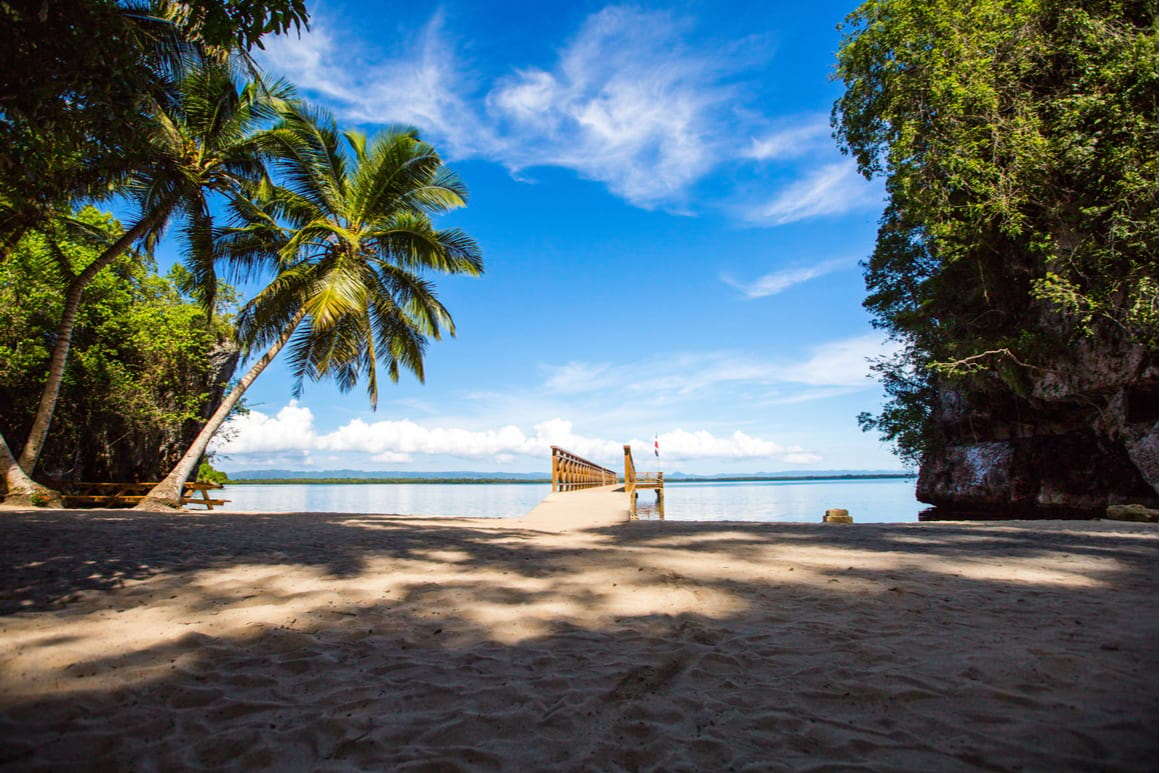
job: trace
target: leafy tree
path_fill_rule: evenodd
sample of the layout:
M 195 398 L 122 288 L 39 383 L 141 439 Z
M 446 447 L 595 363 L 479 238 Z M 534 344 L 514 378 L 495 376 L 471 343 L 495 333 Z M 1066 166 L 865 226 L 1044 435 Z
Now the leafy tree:
M 860 417 L 864 428 L 877 428 L 905 458 L 916 461 L 943 441 L 933 416 L 941 384 L 1025 395 L 1030 381 L 1046 367 L 1059 367 L 1079 339 L 1157 348 L 1157 44 L 1155 3 L 1126 0 L 868 0 L 848 17 L 836 72 L 847 88 L 833 110 L 835 134 L 866 176 L 884 175 L 889 202 L 881 221 L 876 247 L 866 265 L 867 305 L 879 326 L 904 344 L 901 355 L 876 364 L 890 398 L 880 415 Z
M 185 2 L 118 2 L 114 0 L 12 0 L 0 4 L 0 262 L 26 231 L 53 223 L 58 231 L 75 201 L 100 198 L 116 191 L 130 175 L 147 178 L 156 172 L 157 116 L 173 105 L 173 84 L 195 63 L 212 62 L 225 65 L 233 53 L 242 55 L 266 33 L 280 34 L 308 23 L 302 0 L 189 0 Z M 75 307 L 86 284 L 105 265 L 146 235 L 156 234 L 167 215 L 148 212 L 71 282 L 36 424 L 17 467 L 5 440 L 0 458 L 10 492 L 46 491 L 32 482 L 21 467 L 33 468 L 47 435 L 69 347 Z
M 276 160 L 275 171 L 285 186 L 255 185 L 250 200 L 240 198 L 233 201 L 238 223 L 218 240 L 223 255 L 244 271 L 270 267 L 276 275 L 239 313 L 239 334 L 248 352 L 265 351 L 221 404 L 175 469 L 138 506 L 141 510 L 178 507 L 183 486 L 238 399 L 283 348 L 288 345 L 298 393 L 305 379 L 333 378 L 344 392 L 364 377 L 372 407 L 377 404 L 379 363 L 394 381 L 405 368 L 423 380 L 423 354 L 429 338 L 439 339 L 444 331 L 454 334 L 453 322 L 425 275 L 431 272 L 480 274 L 483 263 L 476 242 L 457 229 L 435 229 L 430 216 L 465 205 L 467 191 L 430 145 L 421 141 L 413 129 L 390 129 L 370 140 L 354 131 L 341 135 L 330 118 L 286 105 L 281 122 L 266 138 Z
M 0 5 L 0 255 L 27 229 L 67 212 L 78 197 L 107 195 L 115 184 L 149 157 L 150 115 L 171 100 L 171 89 L 187 67 L 208 57 L 222 62 L 232 52 L 243 54 L 267 33 L 281 34 L 308 24 L 302 0 L 191 0 L 184 2 L 118 2 L 114 0 L 8 0 Z
M 200 304 L 179 295 L 178 276 L 159 278 L 138 255 L 125 254 L 89 284 L 75 329 L 75 347 L 65 372 L 60 397 L 61 415 L 43 453 L 43 471 L 58 480 L 155 480 L 175 462 L 221 396 L 236 360 L 232 326 L 225 314 L 210 318 Z M 93 233 L 54 241 L 39 233 L 27 233 L 0 268 L 0 420 L 19 438 L 30 428 L 51 350 L 50 344 L 62 303 L 61 287 L 69 280 L 63 264 L 74 270 L 91 262 L 121 230 L 112 217 L 88 208 L 74 218 L 88 225 Z
M 89 264 L 70 276 L 46 379 L 37 412 L 19 460 L 25 471 L 33 472 L 50 428 L 72 340 L 73 329 L 84 290 L 100 271 L 140 240 L 154 240 L 170 219 L 179 216 L 184 223 L 183 235 L 187 246 L 187 261 L 199 285 L 202 302 L 212 309 L 215 282 L 209 243 L 213 231 L 208 199 L 215 194 L 239 195 L 243 182 L 261 178 L 265 172 L 258 138 L 262 124 L 272 119 L 274 109 L 289 96 L 289 88 L 279 84 L 268 86 L 253 81 L 240 89 L 227 65 L 210 63 L 193 68 L 181 81 L 178 102 L 152 116 L 150 164 L 132 174 L 127 187 L 140 213 L 138 220 Z
M 212 483 L 222 485 L 228 482 L 229 478 L 228 474 L 223 471 L 214 468 L 210 460 L 206 458 L 199 464 L 196 478 L 197 482 Z

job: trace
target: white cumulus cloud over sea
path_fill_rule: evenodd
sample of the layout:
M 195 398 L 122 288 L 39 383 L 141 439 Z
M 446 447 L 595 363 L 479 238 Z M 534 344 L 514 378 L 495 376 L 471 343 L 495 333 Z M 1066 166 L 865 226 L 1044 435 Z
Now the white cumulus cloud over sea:
M 544 459 L 554 444 L 599 463 L 612 464 L 622 457 L 624 443 L 576 433 L 570 420 L 554 419 L 538 423 L 528 431 L 513 425 L 485 430 L 425 426 L 408 420 L 365 421 L 357 418 L 330 432 L 317 432 L 311 410 L 293 400 L 272 416 L 256 410 L 232 418 L 212 450 L 231 456 L 298 453 L 302 454 L 351 453 L 379 463 L 407 463 L 426 456 L 451 456 L 465 459 L 510 461 L 518 457 Z M 731 459 L 765 459 L 798 464 L 809 452 L 739 432 L 719 437 L 709 432 L 678 429 L 659 434 L 656 439 L 666 460 Z M 654 440 L 633 439 L 630 444 L 636 457 L 652 456 Z

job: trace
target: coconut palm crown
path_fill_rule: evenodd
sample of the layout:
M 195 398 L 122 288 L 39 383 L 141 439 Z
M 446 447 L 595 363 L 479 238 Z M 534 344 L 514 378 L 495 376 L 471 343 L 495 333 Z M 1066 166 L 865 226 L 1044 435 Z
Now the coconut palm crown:
M 439 340 L 444 332 L 454 336 L 454 323 L 426 277 L 430 272 L 478 275 L 484 270 L 478 244 L 459 229 L 435 229 L 430 216 L 466 205 L 467 190 L 430 144 L 421 141 L 415 128 L 390 127 L 369 140 L 358 132 L 339 133 L 330 117 L 295 106 L 286 106 L 280 123 L 264 137 L 280 186 L 260 185 L 250 200 L 239 200 L 234 207 L 239 226 L 222 235 L 222 252 L 238 270 L 273 264 L 277 276 L 239 315 L 239 334 L 248 347 L 268 347 L 299 314 L 302 322 L 289 345 L 295 392 L 299 394 L 304 379 L 333 378 L 342 391 L 350 390 L 363 376 L 372 406 L 377 406 L 379 362 L 395 382 L 402 367 L 424 380 L 423 355 L 429 338 Z
M 288 345 L 296 395 L 306 379 L 333 378 L 342 391 L 349 391 L 363 377 L 372 407 L 377 407 L 380 364 L 393 382 L 404 368 L 424 380 L 423 356 L 429 340 L 455 334 L 451 316 L 437 298 L 430 273 L 480 275 L 484 266 L 477 242 L 458 229 L 436 229 L 430 217 L 466 205 L 467 190 L 413 127 L 391 127 L 370 139 L 358 132 L 339 132 L 329 115 L 293 103 L 280 106 L 280 120 L 262 138 L 277 184 L 266 180 L 248 185 L 248 195 L 233 200 L 234 225 L 218 234 L 214 247 L 241 282 L 272 273 L 274 278 L 238 313 L 238 337 L 248 353 L 266 350 L 224 400 L 175 470 L 139 506 L 143 510 L 176 505 L 182 485 L 245 390 L 281 349 Z

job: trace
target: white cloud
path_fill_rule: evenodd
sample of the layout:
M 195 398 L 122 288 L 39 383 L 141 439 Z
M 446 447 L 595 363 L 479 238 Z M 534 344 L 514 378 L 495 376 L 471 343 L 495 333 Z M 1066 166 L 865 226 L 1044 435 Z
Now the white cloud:
M 217 449 L 227 449 L 231 452 L 245 453 L 254 452 L 301 450 L 311 448 L 314 442 L 313 413 L 293 399 L 289 404 L 281 409 L 272 417 L 256 410 L 231 418 L 217 437 L 214 444 Z
M 868 360 L 892 351 L 897 345 L 884 341 L 880 333 L 871 333 L 863 336 L 826 343 L 814 348 L 806 360 L 786 367 L 782 376 L 789 381 L 817 386 L 872 386 Z
M 387 451 L 371 456 L 371 461 L 382 463 L 409 463 L 413 458 L 410 454 Z
M 229 438 L 215 443 L 215 451 L 230 455 L 299 453 L 307 464 L 312 452 L 367 454 L 370 461 L 382 463 L 406 463 L 418 456 L 438 455 L 509 462 L 517 457 L 546 458 L 551 446 L 557 445 L 581 456 L 617 469 L 623 454 L 623 442 L 587 436 L 575 432 L 572 422 L 558 418 L 536 424 L 528 434 L 512 424 L 495 430 L 473 431 L 459 428 L 426 427 L 407 420 L 368 422 L 356 419 L 330 433 L 320 434 L 314 429 L 311 411 L 293 402 L 271 417 L 256 410 L 228 422 Z M 662 455 L 669 460 L 772 458 L 801 449 L 791 448 L 738 431 L 729 436 L 716 436 L 709 432 L 676 430 L 659 435 Z M 633 438 L 634 455 L 642 459 L 652 454 L 652 442 Z
M 788 450 L 776 443 L 752 437 L 738 430 L 728 437 L 718 437 L 706 431 L 688 432 L 678 428 L 677 430 L 659 434 L 656 441 L 659 445 L 661 455 L 665 460 L 722 459 L 771 458 L 784 453 Z M 653 442 L 636 440 L 632 443 L 634 460 L 653 455 Z
M 492 130 L 480 120 L 480 114 L 469 102 L 467 78 L 456 68 L 456 53 L 445 32 L 445 17 L 437 10 L 415 39 L 406 42 L 393 58 L 381 50 L 370 51 L 349 36 L 338 38 L 323 14 L 315 14 L 310 31 L 299 36 L 278 36 L 270 40 L 260 57 L 266 69 L 286 75 L 301 91 L 321 97 L 343 120 L 372 124 L 410 124 L 419 127 L 426 138 L 437 140 L 442 151 L 455 158 L 491 153 L 499 141 Z
M 723 281 L 741 291 L 746 298 L 753 299 L 776 295 L 796 285 L 827 274 L 839 269 L 852 265 L 852 261 L 844 259 L 835 259 L 813 265 L 785 269 L 769 273 L 751 282 L 746 283 L 727 277 L 722 277 Z
M 821 149 L 829 150 L 833 148 L 830 139 L 830 128 L 828 118 L 823 116 L 808 116 L 795 125 L 783 126 L 759 138 L 753 138 L 750 147 L 743 153 L 743 157 L 760 161 L 781 160 L 795 158 L 814 153 Z
M 486 98 L 490 114 L 504 125 L 512 141 L 502 150 L 503 162 L 516 169 L 546 165 L 568 167 L 591 179 L 602 181 L 615 193 L 637 205 L 649 207 L 675 199 L 720 160 L 716 154 L 723 137 L 722 112 L 731 91 L 719 82 L 720 70 L 708 57 L 688 49 L 682 42 L 682 24 L 667 13 L 642 11 L 623 7 L 609 7 L 589 17 L 574 40 L 560 52 L 558 64 L 550 71 L 537 68 L 524 69 L 498 82 Z
M 688 42 L 692 22 L 669 11 L 610 6 L 588 16 L 571 40 L 558 48 L 556 60 L 544 67 L 513 63 L 489 81 L 481 69 L 465 67 L 444 14 L 438 10 L 414 38 L 380 51 L 342 34 L 323 12 L 315 13 L 308 34 L 272 38 L 261 58 L 270 71 L 283 73 L 309 95 L 323 99 L 344 120 L 371 124 L 410 123 L 419 127 L 449 158 L 487 158 L 518 174 L 535 167 L 562 167 L 604 184 L 614 194 L 637 206 L 681 211 L 693 186 L 722 165 L 743 161 L 756 165 L 759 176 L 766 165 L 804 159 L 811 164 L 834 154 L 825 117 L 813 114 L 775 121 L 747 105 L 745 93 L 728 82 L 769 57 L 772 47 L 735 41 L 697 48 Z M 838 213 L 863 204 L 866 182 L 848 177 L 846 164 L 826 166 L 787 188 L 765 206 L 741 205 L 736 213 L 756 224 L 776 225 L 818 215 Z
M 792 464 L 812 464 L 821 461 L 823 457 L 817 454 L 811 453 L 791 453 L 783 456 L 782 461 Z
M 610 382 L 610 375 L 611 365 L 602 363 L 591 363 L 575 362 L 549 369 L 549 375 L 543 386 L 548 390 L 555 393 L 572 393 L 590 391 L 607 386 Z
M 300 38 L 281 36 L 271 41 L 262 61 L 270 70 L 284 73 L 304 90 L 324 97 L 345 120 L 381 124 L 399 122 L 415 124 L 451 157 L 488 156 L 515 171 L 537 166 L 560 166 L 606 184 L 616 194 L 637 205 L 649 207 L 680 198 L 686 188 L 719 161 L 716 145 L 724 145 L 722 105 L 730 93 L 718 82 L 721 72 L 707 57 L 688 50 L 681 41 L 682 25 L 669 14 L 611 6 L 589 17 L 573 41 L 562 49 L 552 71 L 531 67 L 517 70 L 496 80 L 484 94 L 456 67 L 457 57 L 441 12 L 435 13 L 416 40 L 411 41 L 393 58 L 367 54 L 349 40 L 335 38 L 324 15 L 316 14 L 311 31 Z
M 549 369 L 543 389 L 567 392 L 572 395 L 613 392 L 627 399 L 643 398 L 653 402 L 704 397 L 706 393 L 722 388 L 741 386 L 771 387 L 775 385 L 804 384 L 825 389 L 814 389 L 804 396 L 779 396 L 778 402 L 792 402 L 848 394 L 856 388 L 870 388 L 875 384 L 865 377 L 870 373 L 867 359 L 891 352 L 894 346 L 877 333 L 867 334 L 823 343 L 811 348 L 804 357 L 796 361 L 760 359 L 726 352 L 712 352 L 669 355 L 658 361 L 636 361 L 617 364 L 573 362 Z
M 768 203 L 749 209 L 746 216 L 754 223 L 769 225 L 780 225 L 813 217 L 840 214 L 853 210 L 880 204 L 880 194 L 877 186 L 869 182 L 859 174 L 853 161 L 841 161 L 816 168 L 804 177 L 785 187 Z
M 706 398 L 730 402 L 753 400 L 768 404 L 819 400 L 872 388 L 867 359 L 891 350 L 876 332 L 821 344 L 796 361 L 773 361 L 720 352 L 666 356 L 663 362 L 595 363 L 572 362 L 546 371 L 545 388 L 503 396 L 507 404 L 479 397 L 491 416 L 553 415 L 549 411 L 580 411 L 591 422 L 601 410 L 593 401 L 611 390 L 620 395 L 618 416 L 601 416 L 602 427 L 658 422 L 687 400 L 691 406 Z M 227 455 L 249 457 L 253 465 L 275 456 L 284 459 L 296 456 L 299 464 L 339 456 L 383 464 L 422 463 L 423 458 L 450 457 L 506 463 L 521 459 L 545 459 L 552 444 L 618 470 L 624 443 L 629 441 L 640 461 L 652 455 L 652 439 L 602 437 L 576 431 L 572 422 L 558 417 L 528 426 L 518 424 L 468 429 L 471 419 L 425 424 L 406 419 L 373 421 L 355 419 L 329 432 L 318 432 L 311 410 L 293 401 L 272 415 L 255 410 L 231 420 L 213 448 Z M 821 460 L 816 452 L 738 430 L 721 432 L 717 423 L 711 430 L 677 428 L 659 434 L 662 461 L 727 460 L 765 460 L 795 464 L 812 464 Z M 567 403 L 551 400 L 553 393 Z

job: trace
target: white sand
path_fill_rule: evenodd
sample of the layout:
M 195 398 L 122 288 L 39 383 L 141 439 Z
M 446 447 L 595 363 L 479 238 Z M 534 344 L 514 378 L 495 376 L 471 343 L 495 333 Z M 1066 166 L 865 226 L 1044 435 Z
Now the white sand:
M 642 522 L 547 532 L 516 521 L 413 519 L 342 514 L 152 515 L 102 511 L 3 511 L 0 519 L 0 766 L 8 770 L 748 770 L 1148 770 L 1157 762 L 1157 531 L 1154 525 L 1096 522 L 853 525 Z

